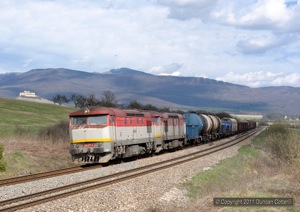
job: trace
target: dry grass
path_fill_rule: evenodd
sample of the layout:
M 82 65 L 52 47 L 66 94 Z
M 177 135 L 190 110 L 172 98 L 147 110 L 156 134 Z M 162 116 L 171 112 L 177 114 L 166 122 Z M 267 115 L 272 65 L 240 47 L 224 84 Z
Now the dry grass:
M 38 135 L 39 138 L 43 140 L 46 140 L 54 142 L 52 143 L 59 142 L 69 141 L 69 136 L 68 121 L 60 121 L 60 122 L 54 125 L 48 126 L 40 129 Z
M 0 141 L 4 147 L 4 159 L 7 164 L 7 168 L 6 172 L 0 172 L 0 178 L 5 178 L 13 176 L 34 173 L 51 170 L 67 167 L 74 166 L 69 153 L 69 144 L 68 140 L 57 140 L 53 143 L 51 139 L 42 139 L 37 135 L 16 135 L 18 136 L 11 137 L 4 140 Z
M 273 159 L 277 161 L 279 165 L 287 171 L 290 170 L 294 170 L 296 167 L 299 171 L 300 161 L 300 140 L 299 136 L 291 131 L 289 131 L 285 133 L 274 133 L 266 136 L 264 145 L 265 151 L 270 152 L 272 155 Z

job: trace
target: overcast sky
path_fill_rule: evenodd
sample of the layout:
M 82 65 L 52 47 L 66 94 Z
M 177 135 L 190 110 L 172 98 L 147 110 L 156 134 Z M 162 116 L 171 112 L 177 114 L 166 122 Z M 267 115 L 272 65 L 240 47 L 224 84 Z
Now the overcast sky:
M 126 67 L 154 74 L 165 74 L 177 76 L 190 76 L 205 77 L 254 87 L 286 85 L 300 87 L 300 0 L 253 0 L 121 0 L 0 0 L 0 73 L 11 72 L 23 72 L 38 68 L 66 68 L 91 72 L 103 72 L 115 68 Z

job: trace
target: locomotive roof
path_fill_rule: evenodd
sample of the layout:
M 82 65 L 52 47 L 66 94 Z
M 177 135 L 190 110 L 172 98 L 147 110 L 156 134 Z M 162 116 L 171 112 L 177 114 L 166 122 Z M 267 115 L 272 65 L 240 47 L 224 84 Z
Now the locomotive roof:
M 133 116 L 145 117 L 154 116 L 160 116 L 162 115 L 158 112 L 150 111 L 142 111 L 131 109 L 112 108 L 110 107 L 90 107 L 92 108 L 87 108 L 71 113 L 70 112 L 70 116 L 74 116 L 95 115 L 113 115 L 118 117 Z
M 181 114 L 175 113 L 163 113 L 163 117 L 166 118 L 172 118 L 170 117 L 175 118 L 183 118 L 185 117 Z

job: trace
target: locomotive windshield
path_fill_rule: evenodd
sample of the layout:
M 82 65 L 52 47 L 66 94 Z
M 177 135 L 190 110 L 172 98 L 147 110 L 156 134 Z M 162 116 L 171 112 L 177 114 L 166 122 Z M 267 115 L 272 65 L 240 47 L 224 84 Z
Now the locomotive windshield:
M 102 115 L 104 116 L 92 116 L 88 118 L 89 124 L 90 125 L 106 125 L 107 123 L 107 115 Z
M 75 117 L 71 117 L 71 124 L 72 126 L 89 125 L 106 125 L 107 123 L 107 115 L 103 115 L 99 116 L 87 116 Z

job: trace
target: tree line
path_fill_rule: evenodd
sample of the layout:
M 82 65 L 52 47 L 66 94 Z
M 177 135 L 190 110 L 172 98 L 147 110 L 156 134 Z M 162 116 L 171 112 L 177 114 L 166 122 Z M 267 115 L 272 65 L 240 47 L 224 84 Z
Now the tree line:
M 52 97 L 50 100 L 60 105 L 71 102 L 73 102 L 76 108 L 82 108 L 99 106 L 108 107 L 115 107 L 132 109 L 147 110 L 157 111 L 170 112 L 170 108 L 165 107 L 163 108 L 159 108 L 151 104 L 148 104 L 144 105 L 136 100 L 132 100 L 127 106 L 118 103 L 117 99 L 114 93 L 108 90 L 102 92 L 102 97 L 98 99 L 94 94 L 90 94 L 86 96 L 79 94 L 73 94 L 69 97 L 68 97 L 64 95 L 58 94 Z
M 177 113 L 184 114 L 185 112 L 181 110 L 173 110 L 168 107 L 164 107 L 160 108 L 154 105 L 150 104 L 143 104 L 136 100 L 132 100 L 128 105 L 120 104 L 118 102 L 116 97 L 114 93 L 108 90 L 102 92 L 102 96 L 98 99 L 94 94 L 90 94 L 86 96 L 79 94 L 73 94 L 69 97 L 62 95 L 58 94 L 52 97 L 51 100 L 52 101 L 57 104 L 61 105 L 65 103 L 73 102 L 76 108 L 81 108 L 101 106 L 106 107 L 114 107 L 132 109 L 163 112 L 172 112 Z M 221 118 L 226 117 L 231 117 L 228 113 L 222 112 L 221 113 L 217 113 L 213 114 L 216 115 Z M 197 110 L 195 111 L 187 111 L 190 112 L 194 112 L 198 114 L 211 114 L 213 113 L 202 110 Z
M 108 91 L 103 91 L 102 96 L 99 100 L 94 94 L 90 94 L 86 96 L 79 94 L 73 94 L 69 97 L 68 97 L 64 95 L 58 94 L 52 97 L 50 100 L 60 105 L 71 102 L 73 102 L 76 108 L 81 108 L 97 106 L 114 107 L 118 107 L 118 103 L 116 99 L 115 95 L 113 92 L 106 90 Z

